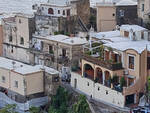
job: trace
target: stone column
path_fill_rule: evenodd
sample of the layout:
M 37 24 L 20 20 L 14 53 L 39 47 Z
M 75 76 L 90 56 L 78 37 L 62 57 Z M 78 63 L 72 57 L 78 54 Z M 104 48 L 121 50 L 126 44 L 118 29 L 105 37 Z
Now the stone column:
M 95 67 L 94 68 L 94 81 L 96 79 L 97 75 L 97 71 Z
M 105 72 L 101 72 L 103 73 L 103 85 L 105 85 Z
M 129 80 L 127 76 L 127 88 L 129 85 Z

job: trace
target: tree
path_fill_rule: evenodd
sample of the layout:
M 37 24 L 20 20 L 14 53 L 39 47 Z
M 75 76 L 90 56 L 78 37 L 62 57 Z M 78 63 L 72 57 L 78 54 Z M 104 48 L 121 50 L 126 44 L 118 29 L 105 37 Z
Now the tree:
M 14 104 L 9 104 L 5 106 L 5 107 L 0 110 L 0 113 L 19 113 L 15 111 L 16 107 L 16 105 Z
M 76 104 L 73 105 L 73 112 L 71 113 L 90 113 L 90 111 L 89 106 L 86 100 L 86 97 L 84 95 L 80 95 L 78 100 Z
M 64 88 L 60 87 L 59 87 L 55 96 L 52 97 L 51 105 L 48 111 L 48 113 L 67 113 L 68 111 L 67 106 L 68 108 L 68 103 L 69 99 L 68 101 L 69 94 L 68 93 Z
M 74 96 L 70 93 L 68 93 L 68 91 L 61 87 L 59 87 L 55 96 L 53 96 L 51 100 L 51 104 L 48 110 L 48 113 L 90 113 L 90 110 L 87 102 L 86 101 L 86 97 L 82 95 L 81 95 L 77 98 L 75 98 L 77 97 L 73 98 Z
M 40 113 L 40 108 L 32 106 L 29 110 L 30 113 Z
M 114 86 L 117 85 L 118 85 L 119 77 L 116 75 L 114 75 L 111 80 L 111 81 Z

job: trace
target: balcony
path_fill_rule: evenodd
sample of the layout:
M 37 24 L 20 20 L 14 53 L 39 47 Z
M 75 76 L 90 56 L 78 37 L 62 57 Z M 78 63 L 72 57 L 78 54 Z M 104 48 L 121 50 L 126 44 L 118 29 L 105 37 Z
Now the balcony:
M 53 51 L 47 52 L 49 51 L 43 51 L 41 48 L 41 50 L 34 48 L 29 48 L 29 52 L 36 54 L 48 56 L 54 56 L 54 52 Z
M 119 70 L 123 69 L 122 64 L 123 63 L 115 63 L 108 60 L 106 60 L 106 61 L 100 58 L 96 58 L 89 55 L 87 55 L 83 53 L 81 56 L 83 59 L 89 62 L 93 62 L 92 63 L 100 66 L 110 70 L 113 71 Z
M 68 57 L 66 56 L 59 56 L 58 59 L 58 63 L 61 64 L 68 65 L 70 61 Z

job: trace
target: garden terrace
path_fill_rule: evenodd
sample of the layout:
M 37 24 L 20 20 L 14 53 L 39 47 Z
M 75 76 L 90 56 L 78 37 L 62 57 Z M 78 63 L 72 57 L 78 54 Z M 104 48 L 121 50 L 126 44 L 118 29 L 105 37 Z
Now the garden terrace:
M 92 56 L 82 53 L 81 58 L 89 62 L 91 62 L 95 64 L 103 67 L 112 71 L 120 70 L 123 69 L 121 61 L 120 63 L 109 61 L 111 60 L 103 60 L 102 58 L 98 57 L 99 58 L 93 57 Z

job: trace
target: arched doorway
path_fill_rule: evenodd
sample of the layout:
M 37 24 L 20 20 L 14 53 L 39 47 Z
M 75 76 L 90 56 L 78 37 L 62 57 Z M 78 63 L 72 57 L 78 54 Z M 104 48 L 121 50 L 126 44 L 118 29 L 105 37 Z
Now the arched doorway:
M 105 71 L 105 84 L 107 87 L 111 87 L 111 75 L 109 71 Z
M 103 73 L 101 68 L 96 68 L 96 80 L 100 83 L 102 84 L 103 82 Z
M 54 10 L 51 8 L 48 9 L 48 14 L 54 14 Z
M 83 73 L 84 71 L 83 76 L 88 78 L 92 80 L 94 80 L 94 70 L 91 65 L 87 64 L 84 65 L 84 69 Z

